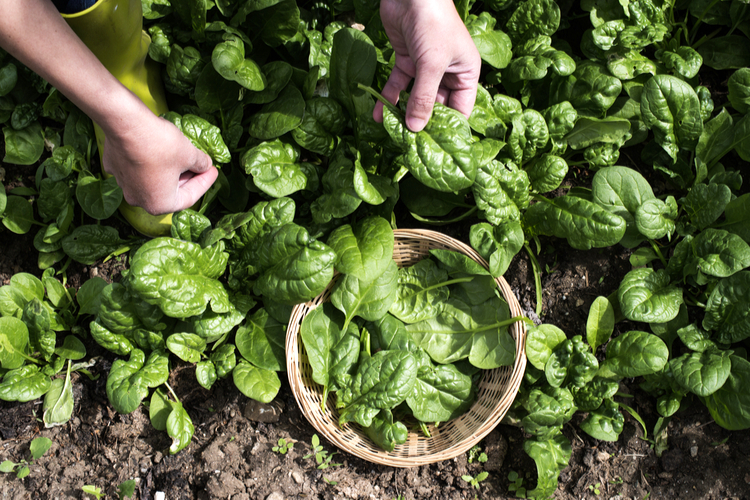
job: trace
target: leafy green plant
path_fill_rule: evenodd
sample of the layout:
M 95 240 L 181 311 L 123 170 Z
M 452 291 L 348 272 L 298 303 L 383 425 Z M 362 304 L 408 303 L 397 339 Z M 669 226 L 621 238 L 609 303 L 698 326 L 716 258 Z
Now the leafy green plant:
M 480 463 L 484 463 L 487 462 L 488 458 L 486 453 L 482 451 L 480 445 L 474 445 L 468 452 L 468 462 L 472 464 L 475 460 Z
M 0 464 L 0 472 L 6 473 L 15 472 L 17 478 L 22 479 L 30 474 L 30 465 L 44 455 L 52 445 L 52 441 L 48 438 L 44 437 L 37 437 L 30 442 L 30 454 L 31 452 L 30 462 L 23 459 L 18 463 L 7 460 Z
M 90 495 L 94 497 L 99 500 L 107 495 L 102 492 L 101 488 L 94 485 L 83 485 L 81 489 L 86 494 Z
M 508 491 L 514 494 L 516 498 L 526 498 L 526 487 L 523 486 L 524 478 L 519 475 L 516 471 L 511 471 L 508 475 L 508 482 L 509 480 Z
M 480 485 L 479 483 L 485 480 L 489 475 L 489 473 L 485 471 L 482 471 L 474 477 L 470 475 L 464 475 L 460 477 L 468 483 L 475 489 L 479 489 Z
M 593 493 L 597 496 L 601 493 L 600 486 L 601 488 L 601 483 L 597 483 L 592 485 L 588 485 L 587 489 Z
M 119 500 L 123 500 L 126 498 L 134 498 L 135 494 L 135 489 L 136 485 L 135 480 L 131 479 L 123 482 L 118 486 L 118 496 Z
M 294 442 L 290 440 L 288 441 L 283 438 L 279 438 L 277 445 L 272 448 L 272 451 L 283 455 L 287 453 L 294 446 Z
M 314 457 L 317 464 L 318 464 L 317 468 L 323 470 L 328 468 L 343 465 L 340 463 L 333 463 L 331 458 L 339 452 L 328 453 L 320 444 L 320 440 L 317 434 L 313 434 L 311 441 L 312 453 L 303 456 L 303 459 L 308 459 Z

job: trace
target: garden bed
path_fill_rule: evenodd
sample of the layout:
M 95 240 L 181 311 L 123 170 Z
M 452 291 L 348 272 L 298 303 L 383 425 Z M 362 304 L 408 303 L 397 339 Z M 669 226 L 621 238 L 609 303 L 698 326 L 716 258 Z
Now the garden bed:
M 219 381 L 210 392 L 197 384 L 192 366 L 174 369 L 169 382 L 188 409 L 196 429 L 191 445 L 174 456 L 169 454 L 170 438 L 150 425 L 147 409 L 142 407 L 128 415 L 116 414 L 108 403 L 105 387 L 106 375 L 115 356 L 101 348 L 91 371 L 100 376 L 95 382 L 80 374 L 73 374 L 74 418 L 62 426 L 46 430 L 39 420 L 42 402 L 0 403 L 0 461 L 28 458 L 30 439 L 46 435 L 54 442 L 49 452 L 31 466 L 31 474 L 21 481 L 12 474 L 0 474 L 0 491 L 4 498 L 83 498 L 82 486 L 95 485 L 111 498 L 117 498 L 117 487 L 126 480 L 136 480 L 137 499 L 152 499 L 159 490 L 169 499 L 211 498 L 378 499 L 433 499 L 516 498 L 508 489 L 510 472 L 518 473 L 527 485 L 535 480 L 535 463 L 521 450 L 524 436 L 520 428 L 501 424 L 479 444 L 489 459 L 482 464 L 468 454 L 432 465 L 401 469 L 372 464 L 340 451 L 321 439 L 321 445 L 339 465 L 320 470 L 314 458 L 302 458 L 311 453 L 312 426 L 304 419 L 284 378 L 278 397 L 268 406 L 245 398 L 229 380 Z M 750 460 L 745 450 L 750 446 L 749 431 L 730 432 L 714 424 L 704 407 L 697 405 L 674 418 L 668 429 L 668 449 L 658 458 L 639 424 L 626 414 L 626 427 L 616 443 L 597 441 L 569 424 L 563 429 L 573 448 L 570 466 L 563 470 L 555 499 L 606 498 L 635 499 L 740 500 L 750 499 Z M 555 249 L 539 256 L 543 270 L 544 313 L 540 319 L 573 333 L 583 331 L 591 302 L 598 296 L 611 294 L 630 267 L 628 250 L 616 247 L 586 251 L 571 249 L 563 242 L 545 239 L 545 248 Z M 36 269 L 36 256 L 24 250 L 30 237 L 5 234 L 0 243 L 0 285 L 7 284 L 14 273 Z M 528 316 L 534 318 L 535 290 L 528 257 L 518 254 L 505 276 Z M 76 287 L 93 275 L 117 282 L 127 263 L 127 254 L 89 267 L 74 263 L 68 270 L 68 282 Z M 622 389 L 635 397 L 627 403 L 636 408 L 647 424 L 649 435 L 657 418 L 653 399 L 640 391 L 632 379 Z M 16 179 L 17 185 L 32 181 L 33 167 L 9 167 L 5 180 Z M 466 240 L 468 227 L 454 225 L 445 230 L 454 237 Z M 475 477 L 483 471 L 490 473 L 475 490 L 461 476 Z M 295 443 L 285 455 L 272 450 L 281 438 Z M 619 331 L 629 327 L 618 324 Z

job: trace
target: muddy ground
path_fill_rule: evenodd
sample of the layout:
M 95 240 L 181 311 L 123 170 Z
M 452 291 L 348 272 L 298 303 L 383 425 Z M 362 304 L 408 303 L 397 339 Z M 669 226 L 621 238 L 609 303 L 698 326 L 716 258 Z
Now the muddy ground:
M 534 462 L 522 452 L 523 434 L 518 428 L 501 424 L 479 444 L 490 460 L 470 463 L 467 455 L 427 466 L 399 469 L 371 464 L 320 441 L 336 465 L 321 470 L 313 458 L 307 458 L 315 429 L 302 417 L 286 380 L 268 413 L 238 392 L 230 380 L 219 381 L 210 392 L 196 384 L 193 369 L 186 365 L 173 371 L 170 383 L 188 410 L 196 429 L 191 445 L 175 456 L 169 455 L 170 437 L 152 429 L 144 406 L 128 416 L 115 413 L 108 404 L 105 389 L 106 374 L 115 356 L 103 350 L 88 353 L 98 359 L 91 371 L 102 376 L 95 381 L 74 373 L 75 412 L 68 424 L 47 430 L 40 422 L 41 400 L 22 404 L 0 402 L 0 461 L 29 459 L 29 442 L 40 434 L 53 440 L 53 447 L 31 466 L 29 477 L 18 479 L 12 474 L 0 474 L 0 491 L 3 499 L 33 499 L 94 498 L 81 492 L 84 485 L 96 485 L 110 498 L 118 498 L 117 486 L 130 478 L 136 481 L 136 499 L 153 499 L 162 491 L 168 500 L 199 498 L 271 499 L 494 499 L 515 498 L 508 490 L 508 473 L 517 472 L 531 488 L 536 476 Z M 608 499 L 750 500 L 750 431 L 729 432 L 716 425 L 702 406 L 697 404 L 674 417 L 668 429 L 669 449 L 658 458 L 639 424 L 626 412 L 626 427 L 617 443 L 598 442 L 568 423 L 564 431 L 574 447 L 570 465 L 562 474 L 555 499 Z M 570 335 L 583 333 L 589 306 L 597 296 L 611 294 L 629 269 L 629 251 L 619 247 L 580 252 L 557 240 L 542 240 L 543 250 L 539 258 L 543 272 L 544 308 L 540 320 L 560 327 Z M 0 285 L 7 284 L 13 274 L 22 271 L 38 274 L 31 236 L 18 236 L 4 230 L 0 232 Z M 529 259 L 523 252 L 516 257 L 506 276 L 526 313 L 534 319 L 535 294 Z M 78 286 L 91 275 L 118 281 L 120 272 L 127 264 L 127 254 L 107 263 L 93 266 L 71 265 L 67 271 L 68 284 Z M 638 390 L 637 380 L 630 380 L 624 388 L 634 396 L 626 401 L 644 418 L 650 435 L 657 418 L 654 400 Z M 33 184 L 34 167 L 4 166 L 6 188 Z M 476 476 L 484 470 L 490 475 L 474 489 L 461 476 Z M 286 455 L 272 450 L 281 437 L 295 444 Z M 446 230 L 467 242 L 467 226 Z M 626 332 L 633 326 L 620 323 L 617 330 Z M 121 235 L 129 230 L 121 224 Z

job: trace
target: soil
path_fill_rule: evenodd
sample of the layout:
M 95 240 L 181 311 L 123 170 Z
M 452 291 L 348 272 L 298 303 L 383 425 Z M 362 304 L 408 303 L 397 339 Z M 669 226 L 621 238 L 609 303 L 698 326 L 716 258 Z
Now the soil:
M 108 403 L 104 384 L 114 356 L 103 350 L 91 353 L 97 361 L 90 371 L 100 377 L 94 381 L 77 373 L 72 377 L 76 404 L 72 419 L 65 425 L 46 430 L 40 422 L 41 400 L 22 404 L 0 402 L 0 461 L 29 459 L 29 442 L 39 435 L 52 439 L 52 449 L 30 466 L 30 475 L 22 480 L 9 473 L 0 474 L 0 491 L 3 499 L 33 499 L 93 498 L 81 492 L 84 485 L 96 485 L 109 498 L 118 498 L 117 486 L 130 478 L 136 481 L 136 499 L 156 499 L 162 491 L 168 500 L 222 498 L 275 500 L 282 499 L 510 499 L 508 473 L 515 471 L 524 479 L 524 486 L 533 487 L 536 475 L 534 462 L 522 451 L 523 433 L 516 427 L 501 424 L 479 444 L 488 457 L 487 463 L 469 462 L 467 455 L 427 466 L 401 469 L 372 464 L 350 455 L 321 440 L 324 449 L 333 454 L 333 466 L 320 470 L 314 458 L 307 458 L 315 430 L 302 415 L 284 378 L 278 398 L 267 406 L 249 400 L 237 391 L 230 379 L 218 382 L 210 392 L 197 385 L 192 367 L 180 366 L 172 372 L 170 383 L 189 412 L 196 429 L 191 445 L 176 455 L 169 455 L 170 440 L 166 433 L 154 430 L 143 406 L 128 416 L 115 413 Z M 658 458 L 649 440 L 657 418 L 654 400 L 638 389 L 638 380 L 628 380 L 621 390 L 634 396 L 626 401 L 646 422 L 648 433 L 626 412 L 626 427 L 617 443 L 599 442 L 569 424 L 563 430 L 574 448 L 569 467 L 562 472 L 555 499 L 611 499 L 750 500 L 750 431 L 727 432 L 714 423 L 703 406 L 697 403 L 675 416 L 668 427 L 668 449 Z M 619 246 L 588 251 L 573 250 L 561 240 L 543 239 L 539 260 L 543 273 L 543 314 L 538 319 L 535 313 L 535 288 L 528 255 L 521 251 L 505 276 L 529 318 L 557 325 L 571 335 L 583 332 L 590 305 L 597 296 L 611 294 L 629 268 L 629 251 Z M 0 285 L 7 284 L 12 274 L 23 271 L 39 275 L 31 235 L 20 236 L 0 231 Z M 67 270 L 67 285 L 77 286 L 93 275 L 117 281 L 127 262 L 127 254 L 94 267 L 72 264 Z M 33 186 L 34 167 L 4 165 L 7 190 L 20 185 Z M 475 488 L 461 478 L 484 471 L 490 475 Z M 280 437 L 295 444 L 285 455 L 272 450 Z M 468 226 L 446 229 L 454 236 L 468 242 Z M 634 329 L 634 325 L 620 322 L 618 332 Z M 124 236 L 129 229 L 123 223 L 117 227 Z

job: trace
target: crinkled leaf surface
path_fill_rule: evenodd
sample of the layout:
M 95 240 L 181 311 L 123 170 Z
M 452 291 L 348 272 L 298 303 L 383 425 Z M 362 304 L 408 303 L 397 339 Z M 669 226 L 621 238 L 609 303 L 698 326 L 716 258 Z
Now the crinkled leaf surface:
M 365 282 L 370 282 L 383 273 L 393 258 L 394 236 L 390 225 L 387 220 L 376 216 L 364 219 L 353 225 L 344 225 L 334 230 L 328 238 L 327 243 L 336 253 L 336 262 L 335 266 L 338 271 L 348 275 L 352 275 Z
M 750 271 L 741 271 L 731 276 L 720 280 L 717 286 L 713 289 L 706 305 L 706 313 L 703 320 L 703 327 L 717 332 L 717 338 L 720 342 L 729 343 L 737 342 L 750 336 L 750 309 L 747 304 L 747 299 L 750 293 Z
M 472 152 L 472 135 L 467 119 L 459 112 L 440 104 L 436 104 L 431 119 L 422 131 L 415 133 L 407 129 L 402 115 L 388 107 L 384 107 L 384 125 L 390 136 L 405 153 L 405 163 L 410 172 L 421 182 L 427 186 L 440 191 L 454 192 L 472 185 L 477 175 L 478 163 Z
M 459 411 L 465 409 L 472 401 L 472 388 L 471 377 L 461 373 L 453 364 L 432 366 L 428 369 L 419 371 L 411 394 L 407 396 L 406 401 L 412 411 L 415 418 L 423 422 L 443 422 L 449 420 Z
M 256 264 L 261 270 L 261 274 L 255 284 L 254 290 L 257 293 L 286 304 L 296 304 L 311 299 L 323 291 L 333 276 L 334 264 L 336 255 L 331 248 L 310 236 L 305 228 L 292 224 L 287 224 L 273 230 L 264 240 L 262 245 L 255 254 Z
M 544 370 L 546 363 L 553 351 L 567 338 L 564 332 L 557 327 L 551 324 L 542 324 L 534 327 L 529 327 L 527 331 L 526 354 L 530 363 L 539 370 Z
M 247 397 L 264 403 L 270 403 L 276 396 L 280 388 L 281 383 L 276 371 L 259 368 L 241 359 L 232 372 L 234 382 L 237 388 Z
M 721 388 L 727 380 L 730 374 L 731 368 L 730 351 L 712 351 L 687 353 L 669 362 L 670 368 L 676 382 L 685 389 L 702 397 L 707 397 Z
M 435 317 L 405 327 L 420 347 L 426 350 L 434 361 L 441 364 L 454 362 L 468 357 L 472 365 L 484 369 L 490 369 L 512 364 L 515 357 L 515 343 L 507 330 L 510 324 L 510 312 L 506 303 L 501 299 L 495 297 L 484 304 L 471 306 L 455 298 L 448 299 L 439 314 Z
M 168 316 L 182 318 L 198 315 L 204 312 L 209 305 L 214 312 L 228 312 L 232 309 L 228 294 L 217 278 L 223 274 L 228 261 L 228 255 L 224 252 L 221 244 L 203 249 L 198 244 L 169 238 L 156 238 L 139 247 L 131 262 L 131 287 L 142 299 L 151 304 L 156 305 Z
M 750 362 L 736 355 L 731 355 L 731 372 L 725 384 L 718 390 L 706 398 L 704 401 L 714 421 L 722 427 L 729 430 L 740 430 L 750 428 L 750 393 L 746 390 L 750 382 Z
M 331 301 L 336 307 L 345 314 L 347 323 L 356 315 L 369 321 L 375 321 L 383 317 L 388 311 L 396 297 L 396 291 L 398 283 L 398 268 L 392 259 L 383 273 L 372 281 L 368 282 L 363 281 L 352 275 L 345 276 L 337 281 L 331 296 Z
M 630 331 L 611 340 L 607 346 L 605 362 L 602 364 L 602 368 L 610 371 L 621 377 L 635 377 L 659 372 L 667 363 L 669 352 L 664 342 L 658 337 L 650 333 L 639 331 Z
M 656 140 L 669 154 L 672 158 L 676 159 L 680 148 L 693 149 L 697 144 L 703 129 L 703 124 L 700 102 L 697 95 L 691 86 L 678 78 L 668 75 L 656 75 L 649 79 L 644 86 L 641 98 L 641 111 L 644 122 L 654 133 Z
M 569 195 L 551 199 L 547 199 L 533 205 L 525 212 L 525 222 L 540 234 L 566 238 L 571 246 L 578 249 L 600 248 L 613 245 L 619 242 L 625 234 L 626 222 L 623 218 L 590 201 Z
M 238 329 L 235 342 L 242 356 L 256 366 L 269 370 L 286 371 L 285 345 L 286 326 L 272 318 L 265 309 L 261 308 L 247 318 L 246 322 Z
M 390 313 L 405 322 L 415 322 L 434 317 L 439 313 L 449 293 L 446 284 L 448 280 L 448 275 L 446 271 L 439 268 L 432 260 L 424 259 L 416 264 L 399 270 L 398 283 L 395 300 L 389 309 Z
M 656 271 L 650 268 L 637 268 L 626 274 L 618 289 L 618 298 L 622 312 L 626 318 L 635 321 L 662 323 L 669 321 L 677 316 L 680 306 L 683 302 L 682 289 L 670 284 L 669 274 L 663 269 Z

